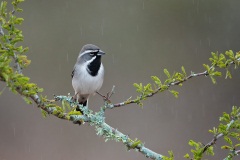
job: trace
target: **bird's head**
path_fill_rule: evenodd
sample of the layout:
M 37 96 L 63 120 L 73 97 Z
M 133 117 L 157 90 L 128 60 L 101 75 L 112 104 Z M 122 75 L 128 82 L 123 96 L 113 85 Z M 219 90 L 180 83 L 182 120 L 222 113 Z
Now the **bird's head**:
M 87 62 L 87 61 L 91 62 L 95 59 L 99 59 L 99 60 L 102 58 L 100 57 L 106 53 L 101 50 L 100 49 L 98 46 L 91 44 L 87 44 L 83 46 L 81 50 L 79 56 L 79 60 L 80 58 L 82 62 L 83 61 Z

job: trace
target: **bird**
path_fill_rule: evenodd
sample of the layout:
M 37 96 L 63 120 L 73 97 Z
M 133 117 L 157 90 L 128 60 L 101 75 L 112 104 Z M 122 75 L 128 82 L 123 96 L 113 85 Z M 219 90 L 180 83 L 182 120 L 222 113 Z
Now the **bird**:
M 71 75 L 72 79 L 72 85 L 75 92 L 75 95 L 73 96 L 74 100 L 78 101 L 78 103 L 84 106 L 87 106 L 88 102 L 89 96 L 94 94 L 99 91 L 102 86 L 104 79 L 104 67 L 101 61 L 102 56 L 106 54 L 97 46 L 92 44 L 87 44 L 82 47 L 82 48 L 77 58 L 76 64 L 75 64 Z M 76 110 L 81 112 L 81 111 L 77 106 Z

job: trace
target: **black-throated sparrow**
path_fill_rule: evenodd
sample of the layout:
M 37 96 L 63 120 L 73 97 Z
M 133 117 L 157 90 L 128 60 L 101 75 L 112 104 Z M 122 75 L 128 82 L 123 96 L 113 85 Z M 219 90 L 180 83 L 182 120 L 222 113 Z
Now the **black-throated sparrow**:
M 78 100 L 78 102 L 84 106 L 86 107 L 89 96 L 92 95 L 98 91 L 101 87 L 103 83 L 104 75 L 104 68 L 101 62 L 101 56 L 105 54 L 98 46 L 91 44 L 87 44 L 82 47 L 82 48 L 77 59 L 77 61 L 72 72 L 72 85 L 75 92 L 75 94 L 74 98 Z M 80 111 L 78 107 L 76 110 Z

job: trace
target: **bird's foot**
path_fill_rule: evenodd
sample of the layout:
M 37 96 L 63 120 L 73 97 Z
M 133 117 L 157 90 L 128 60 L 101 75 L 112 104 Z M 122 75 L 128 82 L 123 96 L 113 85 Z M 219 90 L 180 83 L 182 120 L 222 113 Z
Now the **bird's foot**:
M 76 93 L 72 98 L 72 100 L 77 101 L 77 94 L 79 93 Z

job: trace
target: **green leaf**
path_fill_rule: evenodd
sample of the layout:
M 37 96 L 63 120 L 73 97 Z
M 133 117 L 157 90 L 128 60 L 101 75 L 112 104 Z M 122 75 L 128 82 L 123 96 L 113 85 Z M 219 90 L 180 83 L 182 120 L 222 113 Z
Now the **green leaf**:
M 239 109 L 235 106 L 233 106 L 232 109 L 231 116 L 235 117 L 239 112 L 240 107 Z
M 216 84 L 216 79 L 212 76 L 210 76 L 211 79 L 213 84 Z
M 176 97 L 174 98 L 178 98 L 179 92 L 178 92 L 174 90 L 168 90 Z
M 166 75 L 169 79 L 171 77 L 169 71 L 166 69 L 164 69 L 165 76 Z
M 224 136 L 224 140 L 229 144 L 232 146 L 232 141 L 228 136 Z
M 239 62 L 240 62 L 240 52 L 237 52 L 235 56 L 236 61 Z M 239 63 L 238 64 L 239 66 Z
M 6 51 L 8 50 L 4 50 L 0 49 L 0 54 L 8 52 Z
M 225 145 L 220 147 L 222 148 L 220 149 L 231 149 L 232 147 Z
M 188 153 L 184 155 L 184 159 L 185 158 L 189 159 L 190 157 Z
M 190 140 L 188 144 L 191 146 L 195 147 L 196 148 L 200 147 L 198 146 L 200 145 L 196 142 L 192 140 Z
M 16 11 L 18 12 L 22 12 L 24 10 L 20 8 L 17 8 Z
M 231 80 L 232 76 L 229 70 L 227 68 L 226 73 L 225 79 L 227 79 L 229 77 Z
M 48 114 L 45 110 L 41 109 L 42 116 L 45 118 L 46 118 Z
M 18 3 L 24 2 L 26 0 L 17 0 Z
M 156 76 L 151 76 L 152 80 L 159 86 L 157 87 L 161 87 L 162 85 L 162 83 L 160 79 Z
M 214 76 L 219 76 L 219 77 L 223 74 L 221 72 L 217 71 L 214 72 L 210 74 Z
M 147 84 L 147 85 L 143 87 L 143 92 L 144 90 L 143 95 L 147 95 L 153 93 L 153 91 L 152 87 L 150 83 Z
M 26 103 L 28 104 L 32 104 L 32 102 L 29 98 L 24 96 L 23 98 Z
M 68 113 L 69 116 L 74 115 L 81 115 L 83 114 L 79 111 L 73 110 Z
M 162 92 L 168 89 L 169 87 L 166 85 L 162 85 L 160 91 L 161 92 Z
M 240 136 L 239 133 L 234 132 L 230 132 L 232 133 L 229 133 L 229 136 L 236 138 L 236 139 Z
M 37 91 L 38 93 L 43 92 L 44 89 L 42 88 L 37 88 Z
M 203 66 L 207 71 L 208 73 L 210 69 L 209 65 L 205 64 L 203 64 Z
M 175 158 L 174 157 L 173 151 L 168 151 L 168 153 L 171 159 Z
M 16 18 L 14 22 L 16 24 L 20 24 L 25 20 L 22 18 Z
M 239 144 L 237 144 L 233 147 L 235 148 L 240 147 L 240 142 Z
M 213 147 L 214 146 L 211 146 L 207 148 L 206 153 L 208 155 L 214 156 Z
M 185 75 L 183 76 L 187 76 L 184 66 L 181 67 L 182 73 Z
M 228 50 L 230 51 L 226 51 L 225 54 L 226 55 L 231 59 L 233 60 L 234 58 L 234 54 L 232 50 Z
M 3 72 L 2 74 L 1 72 L 1 76 L 5 79 L 3 80 L 7 82 L 9 79 L 9 75 Z
M 221 53 L 219 56 L 219 60 L 217 61 L 222 62 L 226 61 L 226 59 L 225 55 Z
M 225 122 L 229 123 L 230 121 L 230 115 L 225 112 L 224 111 L 223 115 Z
M 135 139 L 131 146 L 129 147 L 132 149 L 136 148 L 137 146 L 142 144 L 143 143 L 139 140 Z
M 7 2 L 6 1 L 2 1 L 0 7 L 0 15 L 4 17 L 6 17 L 6 10 Z
M 140 84 L 135 83 L 133 84 L 134 86 L 137 90 L 136 91 L 140 93 L 144 92 L 143 91 L 143 87 L 141 82 Z

